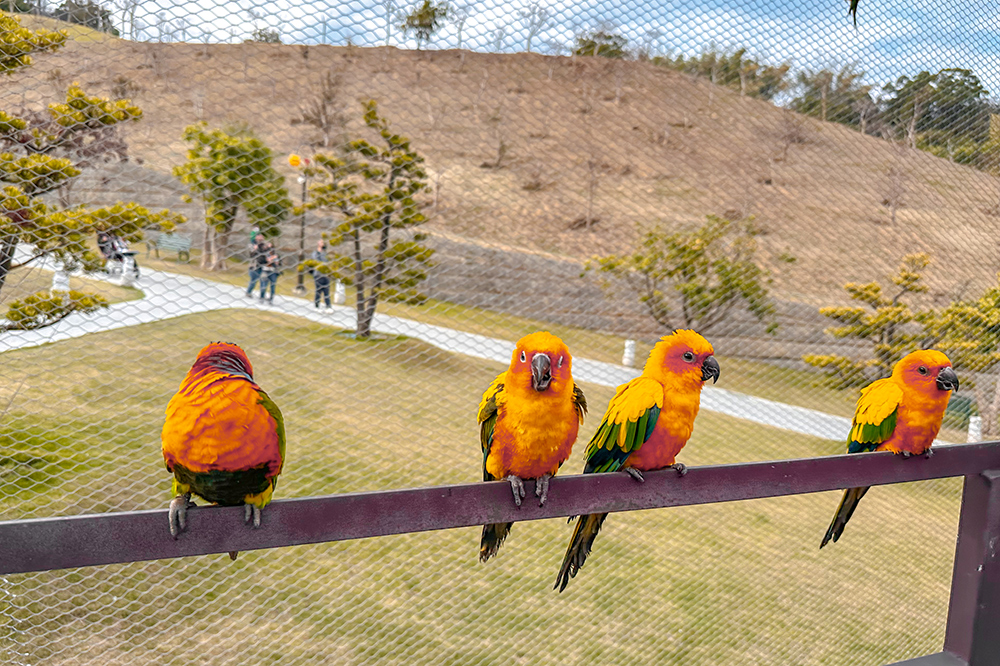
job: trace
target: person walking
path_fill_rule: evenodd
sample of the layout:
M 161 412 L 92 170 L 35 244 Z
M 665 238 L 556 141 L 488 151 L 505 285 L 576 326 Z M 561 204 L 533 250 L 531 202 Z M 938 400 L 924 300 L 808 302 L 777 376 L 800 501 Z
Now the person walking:
M 272 304 L 278 278 L 281 272 L 281 263 L 280 258 L 272 243 L 267 243 L 266 256 L 263 264 L 260 284 L 261 286 L 260 296 L 261 300 L 266 300 Z M 266 292 L 269 285 L 270 289 L 270 294 L 266 298 Z
M 328 310 L 332 309 L 330 298 L 330 276 L 322 272 L 318 266 L 311 269 L 315 287 L 314 303 L 315 307 L 319 310 L 321 294 L 325 302 L 325 308 Z M 312 254 L 310 258 L 324 265 L 327 263 L 326 246 L 325 240 L 320 239 L 317 244 L 317 248 Z
M 266 261 L 266 243 L 261 236 L 258 235 L 255 240 L 255 244 L 251 248 L 249 263 L 249 285 L 246 292 L 247 297 L 252 297 L 252 293 L 258 282 L 261 278 L 263 266 Z M 261 282 L 261 290 L 265 286 Z

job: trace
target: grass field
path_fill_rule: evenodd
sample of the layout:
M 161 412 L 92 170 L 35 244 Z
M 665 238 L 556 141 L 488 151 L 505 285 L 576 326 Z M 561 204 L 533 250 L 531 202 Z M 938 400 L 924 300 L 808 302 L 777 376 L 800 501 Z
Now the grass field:
M 571 530 L 559 519 L 517 525 L 498 558 L 487 565 L 477 563 L 478 529 L 465 529 L 241 554 L 233 564 L 224 555 L 0 578 L 7 610 L 0 613 L 0 659 L 49 665 L 330 664 L 874 664 L 939 650 L 943 634 L 960 488 L 957 479 L 872 489 L 840 542 L 820 552 L 817 546 L 839 499 L 835 493 L 611 516 L 585 569 L 561 596 L 550 589 Z M 474 414 L 480 394 L 501 366 L 449 354 L 407 339 L 360 343 L 319 325 L 266 312 L 224 311 L 191 316 L 4 354 L 0 366 L 0 504 L 5 518 L 164 507 L 170 484 L 157 448 L 164 407 L 202 344 L 219 338 L 244 343 L 257 377 L 285 413 L 289 439 L 287 465 L 277 495 L 287 497 L 470 481 L 479 478 L 481 457 Z M 680 459 L 693 465 L 833 454 L 842 446 L 705 412 Z M 583 441 L 593 432 L 612 389 L 584 385 L 593 410 L 580 435 Z M 565 471 L 579 471 L 584 447 L 579 444 Z

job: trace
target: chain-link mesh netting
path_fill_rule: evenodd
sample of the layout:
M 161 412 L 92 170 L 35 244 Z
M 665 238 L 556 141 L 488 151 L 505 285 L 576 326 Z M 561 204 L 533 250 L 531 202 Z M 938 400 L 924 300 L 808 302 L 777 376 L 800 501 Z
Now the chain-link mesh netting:
M 931 344 L 950 353 L 962 380 L 940 438 L 951 443 L 995 437 L 1000 205 L 1000 69 L 997 58 L 1000 9 L 984 1 L 860 3 L 856 28 L 844 2 L 710 0 L 705 2 L 401 4 L 392 0 L 290 3 L 10 0 L 0 21 L 0 371 L 0 518 L 15 519 L 165 507 L 171 496 L 158 441 L 165 407 L 203 344 L 222 339 L 244 346 L 259 382 L 284 411 L 289 447 L 277 498 L 467 482 L 482 478 L 476 405 L 521 335 L 547 329 L 566 341 L 592 410 L 563 473 L 581 471 L 584 449 L 617 385 L 634 376 L 658 336 L 675 327 L 696 327 L 716 346 L 722 380 L 705 391 L 693 437 L 678 459 L 693 465 L 841 454 L 859 386 L 885 374 L 902 353 Z M 0 660 L 16 665 L 486 663 L 877 664 L 933 652 L 942 644 L 961 483 L 949 480 L 872 489 L 837 545 L 817 549 L 840 496 L 835 493 L 612 515 L 583 571 L 561 595 L 551 589 L 571 531 L 562 520 L 518 524 L 496 560 L 478 563 L 478 528 L 279 550 L 0 577 Z

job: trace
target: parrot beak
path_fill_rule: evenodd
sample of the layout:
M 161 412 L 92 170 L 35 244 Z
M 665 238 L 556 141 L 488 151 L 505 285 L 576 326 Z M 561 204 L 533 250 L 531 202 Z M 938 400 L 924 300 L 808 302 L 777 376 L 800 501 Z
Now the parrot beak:
M 717 381 L 721 373 L 720 367 L 714 356 L 708 356 L 702 364 L 702 380 L 706 382 L 709 378 L 713 378 L 713 384 Z
M 941 369 L 936 380 L 936 385 L 939 390 L 946 391 L 957 391 L 959 387 L 959 381 L 957 375 L 952 367 L 946 367 Z
M 551 366 L 551 358 L 546 354 L 542 353 L 538 353 L 533 356 L 531 363 L 532 381 L 533 389 L 540 392 L 544 391 L 548 388 L 552 378 L 550 370 Z

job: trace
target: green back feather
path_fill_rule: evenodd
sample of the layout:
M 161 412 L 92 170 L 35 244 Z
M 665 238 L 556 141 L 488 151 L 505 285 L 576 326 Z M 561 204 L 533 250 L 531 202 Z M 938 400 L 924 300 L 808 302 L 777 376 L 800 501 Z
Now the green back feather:
M 486 465 L 493 441 L 494 433 L 498 411 L 496 403 L 496 397 L 503 389 L 503 384 L 498 384 L 497 389 L 487 401 L 484 409 L 481 415 L 486 416 L 480 423 L 480 436 L 483 455 L 483 477 L 484 481 L 491 481 L 496 479 L 487 472 Z
M 856 453 L 873 451 L 883 442 L 890 438 L 893 433 L 896 426 L 898 413 L 898 407 L 881 422 L 877 424 L 863 424 L 861 427 L 860 441 L 852 439 L 849 443 L 848 448 L 848 453 Z
M 614 424 L 605 419 L 592 438 L 588 446 L 584 473 L 600 473 L 617 471 L 622 467 L 631 453 L 641 447 L 652 435 L 660 414 L 661 409 L 654 404 L 633 420 L 629 420 L 624 424 Z M 622 427 L 626 428 L 624 444 L 619 444 L 619 436 Z
M 283 417 L 279 408 L 262 389 L 258 389 L 258 393 L 260 397 L 258 404 L 261 404 L 274 419 L 277 427 L 276 429 L 279 442 L 279 450 L 282 461 L 285 459 L 285 452 L 286 438 Z

